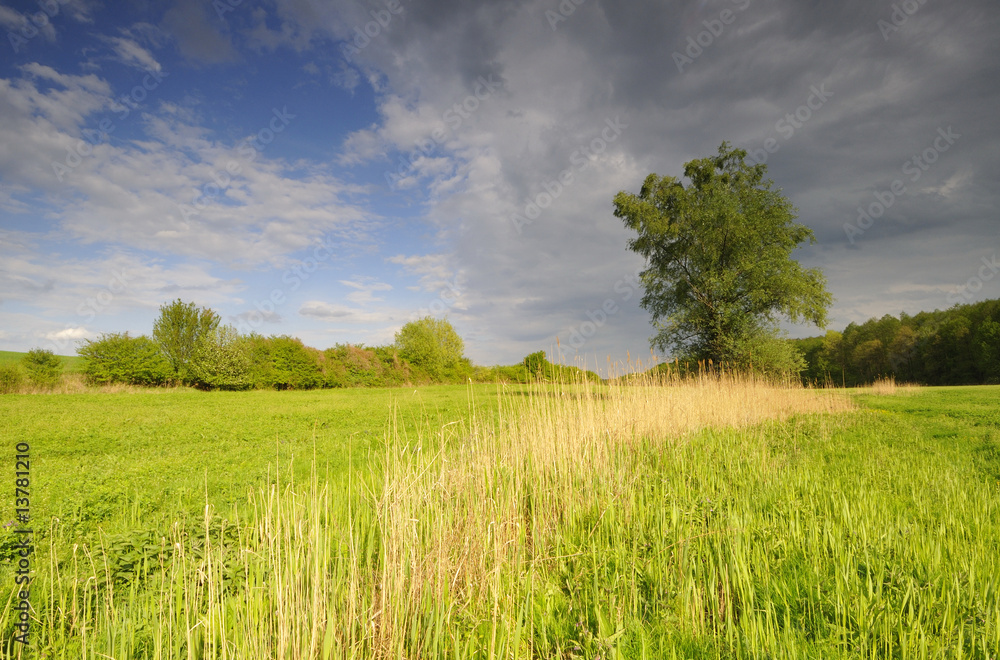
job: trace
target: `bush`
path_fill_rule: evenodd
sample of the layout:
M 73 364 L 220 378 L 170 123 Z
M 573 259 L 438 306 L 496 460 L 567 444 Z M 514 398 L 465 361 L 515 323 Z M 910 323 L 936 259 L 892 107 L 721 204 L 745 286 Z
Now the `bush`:
M 525 357 L 520 364 L 505 366 L 481 367 L 474 367 L 471 377 L 477 382 L 531 383 L 540 380 L 547 382 L 576 383 L 585 381 L 596 382 L 601 382 L 601 378 L 596 372 L 584 370 L 575 366 L 567 366 L 555 364 L 546 360 L 544 352 L 540 351 Z
M 61 359 L 48 349 L 35 348 L 31 350 L 22 358 L 21 362 L 29 380 L 33 385 L 41 387 L 51 387 L 58 383 L 63 371 L 63 364 Z
M 363 346 L 347 345 L 339 344 L 323 352 L 322 361 L 324 377 L 324 386 L 329 387 L 374 387 L 397 386 L 411 381 L 413 377 L 411 369 L 399 356 L 397 351 L 392 347 L 367 348 Z
M 209 308 L 199 308 L 192 302 L 184 303 L 179 298 L 173 302 L 160 306 L 160 315 L 154 323 L 152 337 L 170 363 L 175 377 L 184 382 L 191 382 L 188 372 L 196 347 L 201 339 L 209 337 L 219 328 L 220 316 Z
M 288 336 L 273 336 L 267 338 L 254 334 L 246 338 L 249 349 L 250 370 L 249 379 L 254 388 L 272 388 L 280 390 L 293 389 L 311 389 L 319 387 L 324 383 L 319 363 L 321 355 L 317 350 L 304 346 L 299 339 Z
M 513 383 L 526 383 L 531 382 L 532 378 L 523 364 L 507 366 L 476 367 L 472 378 L 477 382 L 490 383 L 494 382 Z
M 104 333 L 96 340 L 86 340 L 77 352 L 85 361 L 83 371 L 88 382 L 92 384 L 126 384 L 146 386 L 163 385 L 170 381 L 174 373 L 170 363 L 153 340 L 145 336 L 131 337 L 126 333 Z
M 240 336 L 233 326 L 222 326 L 201 337 L 196 344 L 190 359 L 189 377 L 192 384 L 201 389 L 243 390 L 251 388 L 251 377 L 250 342 L 245 338 Z
M 0 365 L 0 394 L 4 394 L 15 393 L 19 391 L 25 382 L 25 374 L 20 364 L 14 363 Z
M 780 337 L 768 336 L 757 338 L 753 341 L 747 343 L 747 361 L 737 366 L 769 377 L 786 378 L 798 378 L 800 373 L 807 367 L 806 362 L 802 354 L 792 342 Z
M 467 371 L 471 373 L 471 366 L 466 359 L 463 365 L 464 342 L 446 319 L 438 320 L 429 316 L 405 324 L 395 336 L 395 345 L 401 357 L 426 372 L 432 380 L 455 379 Z
M 546 358 L 545 351 L 538 351 L 525 357 L 522 362 L 528 373 L 533 376 L 539 376 L 543 375 L 547 367 L 551 365 Z

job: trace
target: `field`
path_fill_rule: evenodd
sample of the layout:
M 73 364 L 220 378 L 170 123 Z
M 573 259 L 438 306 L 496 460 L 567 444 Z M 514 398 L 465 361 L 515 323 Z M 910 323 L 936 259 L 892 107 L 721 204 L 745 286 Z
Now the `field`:
M 37 551 L 33 556 L 31 646 L 26 650 L 13 638 L 15 534 L 6 526 L 0 531 L 5 605 L 0 617 L 4 657 L 89 658 L 619 658 L 1000 658 L 1000 428 L 999 387 L 858 390 L 855 394 L 773 387 L 756 381 L 704 381 L 618 386 L 441 386 L 416 389 L 206 393 L 184 390 L 0 396 L 0 430 L 13 482 L 15 444 L 31 445 L 31 511 Z M 14 522 L 13 497 L 3 503 L 3 522 Z
M 83 363 L 83 359 L 79 356 L 61 356 L 57 356 L 62 360 L 65 373 L 70 374 L 80 373 Z M 16 363 L 19 363 L 26 353 L 22 352 L 6 351 L 0 351 L 0 365 Z

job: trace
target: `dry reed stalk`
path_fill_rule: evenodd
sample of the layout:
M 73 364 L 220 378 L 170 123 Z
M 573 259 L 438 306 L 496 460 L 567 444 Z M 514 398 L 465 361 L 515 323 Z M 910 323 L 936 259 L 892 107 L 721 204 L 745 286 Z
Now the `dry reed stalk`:
M 841 411 L 853 408 L 849 398 L 841 393 L 776 384 L 754 377 L 723 375 L 688 379 L 640 377 L 608 386 L 588 382 L 527 387 L 528 397 L 500 394 L 500 413 L 493 419 L 476 418 L 443 432 L 437 453 L 427 457 L 410 445 L 387 443 L 384 487 L 376 504 L 384 551 L 378 612 L 379 631 L 406 631 L 405 620 L 425 614 L 428 602 L 451 602 L 457 614 L 486 620 L 504 604 L 507 612 L 517 609 L 504 585 L 523 583 L 535 566 L 552 558 L 553 549 L 559 546 L 558 531 L 567 520 L 600 504 L 605 512 L 617 501 L 628 498 L 634 485 L 632 465 L 636 451 L 653 443 L 667 449 L 683 441 L 684 435 L 706 427 L 744 427 L 797 414 Z M 387 650 L 401 647 L 402 641 L 382 638 L 377 646 Z

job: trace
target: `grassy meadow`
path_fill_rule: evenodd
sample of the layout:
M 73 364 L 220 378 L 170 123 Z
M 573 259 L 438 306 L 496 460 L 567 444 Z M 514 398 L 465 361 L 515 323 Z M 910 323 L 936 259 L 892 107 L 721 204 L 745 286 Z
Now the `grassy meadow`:
M 754 380 L 697 380 L 619 385 L 453 386 L 299 392 L 208 393 L 177 389 L 0 396 L 0 428 L 13 479 L 14 445 L 31 444 L 31 505 L 35 542 L 31 646 L 13 643 L 13 532 L 0 528 L 4 603 L 0 619 L 3 657 L 105 658 L 1000 658 L 1000 387 L 910 388 L 887 386 L 854 392 L 778 387 Z M 13 520 L 13 498 L 3 503 L 3 522 Z
M 59 357 L 63 364 L 64 372 L 68 374 L 74 374 L 81 373 L 84 363 L 84 359 L 77 355 L 67 356 L 60 355 Z M 26 353 L 22 352 L 8 351 L 0 351 L 0 365 L 20 363 Z

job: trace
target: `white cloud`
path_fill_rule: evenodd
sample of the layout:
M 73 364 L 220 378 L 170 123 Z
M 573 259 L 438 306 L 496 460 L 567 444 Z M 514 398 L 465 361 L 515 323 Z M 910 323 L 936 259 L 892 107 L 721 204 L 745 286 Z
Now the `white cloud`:
M 389 291 L 393 288 L 390 284 L 378 281 L 371 278 L 362 278 L 362 281 L 348 280 L 341 280 L 340 283 L 355 290 L 347 295 L 346 299 L 351 302 L 358 305 L 365 305 L 374 302 L 379 302 L 384 301 L 384 297 L 376 297 L 374 292 L 380 292 Z
M 120 37 L 110 37 L 108 39 L 120 61 L 126 65 L 135 67 L 142 70 L 160 72 L 162 69 L 161 65 L 150 52 L 132 40 Z
M 87 338 L 91 333 L 81 326 L 82 327 L 71 328 L 67 328 L 63 330 L 50 332 L 45 334 L 45 338 L 57 342 L 63 342 Z
M 0 5 L 0 25 L 12 34 L 5 35 L 8 40 L 20 37 L 28 39 L 23 34 L 41 33 L 50 42 L 55 41 L 56 32 L 47 14 L 43 12 L 30 12 L 26 16 L 8 7 Z M 39 22 L 28 17 L 38 17 L 39 13 L 44 20 L 39 28 Z
M 368 311 L 360 308 L 350 307 L 344 305 L 315 300 L 303 302 L 299 309 L 299 315 L 329 321 L 352 324 L 389 324 L 403 317 L 402 313 L 391 311 Z
M 53 82 L 52 88 L 43 91 L 30 82 L 0 80 L 0 108 L 8 119 L 0 128 L 0 137 L 6 148 L 0 158 L 0 176 L 13 184 L 49 191 L 63 230 L 85 242 L 104 242 L 163 253 L 191 256 L 229 264 L 283 264 L 287 254 L 303 248 L 322 236 L 339 235 L 346 245 L 361 239 L 378 224 L 361 207 L 343 202 L 340 197 L 362 191 L 360 187 L 340 182 L 320 166 L 311 166 L 303 176 L 301 166 L 273 159 L 254 149 L 229 148 L 208 137 L 207 129 L 186 122 L 181 114 L 121 118 L 111 113 L 90 117 L 111 104 L 109 85 L 95 76 L 67 76 L 39 64 L 24 67 L 33 77 Z M 83 139 L 82 128 L 103 120 L 142 122 L 150 139 L 142 142 L 91 144 Z M 15 191 L 2 200 L 7 208 L 23 206 Z M 262 127 L 268 125 L 274 116 L 261 116 Z
M 428 292 L 433 292 L 448 286 L 452 282 L 458 279 L 455 269 L 451 266 L 452 256 L 443 252 L 438 254 L 414 255 L 396 255 L 386 258 L 387 262 L 403 266 L 406 272 L 420 276 L 419 281 L 419 288 Z

